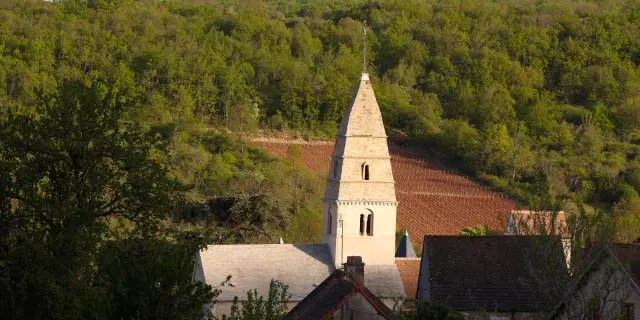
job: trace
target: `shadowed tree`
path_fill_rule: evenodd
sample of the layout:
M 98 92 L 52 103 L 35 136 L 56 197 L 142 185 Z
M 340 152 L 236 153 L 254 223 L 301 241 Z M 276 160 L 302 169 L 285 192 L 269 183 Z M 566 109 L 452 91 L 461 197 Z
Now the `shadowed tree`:
M 162 145 L 142 127 L 121 120 L 132 103 L 127 92 L 122 92 L 95 79 L 90 85 L 77 81 L 67 81 L 60 85 L 58 95 L 39 95 L 38 116 L 10 115 L 0 123 L 0 268 L 1 314 L 8 315 L 5 319 L 101 319 L 107 318 L 138 319 L 189 319 L 201 315 L 203 303 L 213 300 L 215 294 L 210 287 L 191 283 L 193 253 L 198 249 L 198 243 L 166 230 L 163 226 L 183 204 L 181 186 L 167 177 L 167 171 L 157 159 Z

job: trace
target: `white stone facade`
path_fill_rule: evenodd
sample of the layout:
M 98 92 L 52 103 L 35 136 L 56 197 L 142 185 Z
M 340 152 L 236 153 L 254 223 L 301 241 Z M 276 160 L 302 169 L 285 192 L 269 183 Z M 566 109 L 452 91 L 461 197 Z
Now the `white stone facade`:
M 397 205 L 394 182 L 385 131 L 380 110 L 367 73 L 362 73 L 358 90 L 346 112 L 337 135 L 324 198 L 323 215 L 323 242 L 329 245 L 334 262 L 337 268 L 351 255 L 360 255 L 366 264 L 377 265 L 394 264 L 396 217 Z

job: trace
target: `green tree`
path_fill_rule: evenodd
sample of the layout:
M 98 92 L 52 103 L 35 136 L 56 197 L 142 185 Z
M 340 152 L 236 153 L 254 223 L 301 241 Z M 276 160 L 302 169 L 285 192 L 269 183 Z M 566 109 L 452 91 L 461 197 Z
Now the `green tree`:
M 464 319 L 464 316 L 447 305 L 438 302 L 426 301 L 416 302 L 416 306 L 415 310 L 399 310 L 397 313 L 399 319 L 406 320 L 460 320 Z
M 474 226 L 467 227 L 463 228 L 460 232 L 460 235 L 465 236 L 479 236 L 488 235 L 490 232 L 487 226 L 485 225 L 476 225 Z
M 291 295 L 288 291 L 288 286 L 279 281 L 271 280 L 268 295 L 266 299 L 262 296 L 258 295 L 257 290 L 248 290 L 246 299 L 240 302 L 238 297 L 234 297 L 233 304 L 231 308 L 231 314 L 227 317 L 223 315 L 223 319 L 230 320 L 275 320 L 279 319 L 287 313 L 288 309 L 287 302 L 291 299 Z
M 0 123 L 0 219 L 0 242 L 0 272 L 9 303 L 0 305 L 10 308 L 0 312 L 14 319 L 92 319 L 121 317 L 125 318 L 186 319 L 202 312 L 201 305 L 213 299 L 215 294 L 210 287 L 191 283 L 193 257 L 200 244 L 196 241 L 181 241 L 179 235 L 163 229 L 162 222 L 170 220 L 183 203 L 181 186 L 167 176 L 167 171 L 157 159 L 158 140 L 141 126 L 122 121 L 122 116 L 132 102 L 117 88 L 96 80 L 88 86 L 78 81 L 62 82 L 59 94 L 41 96 L 37 109 L 38 116 L 11 115 Z M 158 250 L 165 245 L 168 251 Z M 125 260 L 132 264 L 119 264 Z

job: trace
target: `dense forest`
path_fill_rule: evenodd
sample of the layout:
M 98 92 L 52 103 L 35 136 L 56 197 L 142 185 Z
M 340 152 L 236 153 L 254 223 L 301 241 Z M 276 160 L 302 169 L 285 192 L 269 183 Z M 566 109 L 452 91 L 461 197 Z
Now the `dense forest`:
M 170 279 L 183 287 L 171 294 L 182 298 L 197 290 L 198 296 L 168 307 L 162 294 L 153 297 L 156 315 L 145 305 L 126 305 L 154 285 L 150 279 L 140 279 L 138 290 L 121 291 L 122 281 L 136 274 L 126 266 L 134 263 L 155 270 L 145 254 L 130 256 L 133 260 L 103 270 L 97 266 L 122 252 L 154 252 L 156 258 L 183 270 L 190 269 L 187 251 L 206 243 L 275 242 L 281 235 L 288 242 L 318 241 L 323 180 L 300 166 L 300 151 L 292 147 L 285 162 L 272 158 L 239 138 L 260 132 L 293 133 L 309 138 L 333 138 L 363 69 L 363 53 L 366 42 L 367 64 L 387 128 L 396 143 L 408 143 L 523 203 L 533 195 L 561 200 L 569 212 L 585 202 L 619 219 L 623 225 L 640 225 L 640 1 L 518 1 L 246 0 L 195 0 L 169 1 L 147 0 L 0 0 L 0 239 L 0 253 L 14 260 L 0 260 L 0 293 L 14 290 L 14 297 L 30 297 L 35 300 L 0 300 L 0 305 L 29 311 L 14 317 L 93 318 L 158 318 L 159 313 L 175 319 L 203 299 L 210 299 L 216 293 L 188 285 L 188 278 Z M 88 284 L 94 288 L 71 298 L 59 294 Z M 18 288 L 6 284 L 10 272 L 23 272 Z M 47 288 L 48 296 L 28 296 L 33 288 Z M 42 305 L 42 310 L 26 310 L 25 305 Z M 73 239 L 71 248 L 56 239 Z M 67 270 L 67 278 L 55 276 L 59 270 Z M 32 256 L 22 256 L 22 252 L 41 252 Z M 158 249 L 168 245 L 176 251 Z
M 3 1 L 1 29 L 0 99 L 3 112 L 32 113 L 39 94 L 53 93 L 64 79 L 82 80 L 87 86 L 98 77 L 118 88 L 136 103 L 126 117 L 149 125 L 169 127 L 175 155 L 170 160 L 187 181 L 194 182 L 194 171 L 179 165 L 204 166 L 203 162 L 221 162 L 233 166 L 236 159 L 201 159 L 199 164 L 185 148 L 203 148 L 187 136 L 195 127 L 251 133 L 258 128 L 296 130 L 309 136 L 333 137 L 363 68 L 363 27 L 367 28 L 368 71 L 372 74 L 378 99 L 391 136 L 406 137 L 442 154 L 451 164 L 522 200 L 531 189 L 580 202 L 612 204 L 636 199 L 640 186 L 640 165 L 637 158 L 640 122 L 640 23 L 640 3 L 636 1 L 573 2 L 541 1 L 522 2 L 454 1 L 336 1 L 196 1 L 68 0 L 45 3 L 38 1 Z

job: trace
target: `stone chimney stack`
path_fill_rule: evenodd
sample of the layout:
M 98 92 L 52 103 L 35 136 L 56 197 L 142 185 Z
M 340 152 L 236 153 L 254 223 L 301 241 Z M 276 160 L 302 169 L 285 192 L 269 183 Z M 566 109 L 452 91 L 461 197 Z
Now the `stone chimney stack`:
M 351 274 L 355 279 L 357 283 L 364 286 L 364 268 L 365 264 L 362 261 L 362 256 L 347 256 L 347 263 L 345 263 L 345 272 Z

